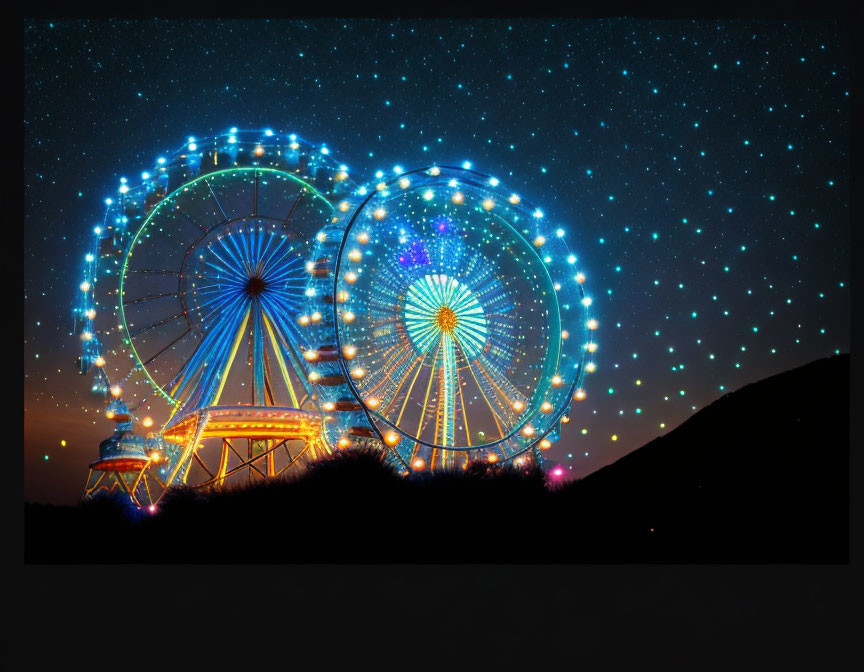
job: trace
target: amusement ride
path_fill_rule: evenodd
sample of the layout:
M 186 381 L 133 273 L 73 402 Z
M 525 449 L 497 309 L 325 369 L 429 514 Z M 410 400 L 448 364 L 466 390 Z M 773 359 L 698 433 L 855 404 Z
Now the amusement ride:
M 282 476 L 336 451 L 370 447 L 401 474 L 467 468 L 473 461 L 502 467 L 544 463 L 542 454 L 559 436 L 572 400 L 584 400 L 583 377 L 595 369 L 591 300 L 584 292 L 585 276 L 562 228 L 550 223 L 541 208 L 493 177 L 464 166 L 433 165 L 406 171 L 378 172 L 371 183 L 358 185 L 325 145 L 314 145 L 293 134 L 232 129 L 228 133 L 188 142 L 132 182 L 122 177 L 116 196 L 107 199 L 104 219 L 94 229 L 73 314 L 82 349 L 77 365 L 116 426 L 91 465 L 84 496 L 121 490 L 139 506 L 154 508 L 169 487 L 215 488 Z

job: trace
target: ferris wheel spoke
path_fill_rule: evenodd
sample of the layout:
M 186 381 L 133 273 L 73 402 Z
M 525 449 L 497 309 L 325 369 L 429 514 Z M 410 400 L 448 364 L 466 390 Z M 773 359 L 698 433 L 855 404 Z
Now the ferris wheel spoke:
M 208 259 L 203 264 L 221 273 L 224 273 L 239 282 L 243 280 L 243 276 L 231 267 L 214 252 L 212 252 L 213 256 L 217 258 L 225 266 L 221 266 Z
M 205 179 L 204 181 L 207 186 L 211 196 L 217 205 L 223 217 L 223 221 L 227 221 L 229 218 L 225 212 L 220 202 L 212 188 L 210 181 Z
M 185 317 L 186 313 L 182 311 L 172 316 L 145 326 L 133 331 L 128 332 L 127 334 L 130 338 L 141 334 L 179 319 Z
M 522 399 L 526 396 L 519 389 L 502 371 L 481 352 L 477 358 L 477 362 L 484 374 L 488 376 L 490 380 L 505 400 L 512 401 L 518 399 Z
M 259 263 L 261 271 L 270 267 L 277 262 L 271 262 L 286 244 L 288 240 L 284 237 L 280 237 L 274 248 L 271 250 L 269 244 L 266 252 L 267 256 L 262 255 L 261 261 Z M 289 246 L 285 253 L 279 258 L 279 261 L 283 259 L 293 251 L 293 247 Z M 270 239 L 271 245 L 273 240 L 274 236 L 270 235 Z
M 254 188 L 253 201 L 252 216 L 257 218 L 258 214 L 259 194 L 259 187 L 260 175 L 258 171 L 255 171 L 254 176 Z
M 213 292 L 214 296 L 206 301 L 202 302 L 193 310 L 196 314 L 201 315 L 205 308 L 209 308 L 211 305 L 216 304 L 214 308 L 201 319 L 203 323 L 215 313 L 228 307 L 242 297 L 240 291 L 230 295 L 221 294 Z
M 153 274 L 156 275 L 171 275 L 178 276 L 180 275 L 179 271 L 165 270 L 138 269 L 127 268 L 126 272 L 129 273 Z
M 292 203 L 286 216 L 283 222 L 287 225 L 292 218 L 300 201 L 305 194 L 301 191 Z
M 208 233 L 207 227 L 202 224 L 195 219 L 190 215 L 183 210 L 179 205 L 175 205 L 175 212 L 181 215 L 185 221 L 200 229 L 204 234 Z
M 424 427 L 424 421 L 426 418 L 429 399 L 432 384 L 435 378 L 435 370 L 442 346 L 440 337 L 439 337 L 437 350 L 435 350 L 435 354 L 432 360 L 427 387 L 420 414 L 420 418 L 416 436 L 417 438 L 421 437 Z
M 487 405 L 491 411 L 493 419 L 499 432 L 500 437 L 505 435 L 504 431 L 499 421 L 499 411 L 495 409 L 492 403 L 489 399 L 483 386 L 478 379 L 471 365 L 470 359 L 466 359 L 466 363 L 469 371 Z
M 174 297 L 178 296 L 178 292 L 172 291 L 173 292 L 168 292 L 150 295 L 131 300 L 124 301 L 124 306 L 133 305 L 161 298 L 170 297 Z
M 192 327 L 186 329 L 182 334 L 172 341 L 155 354 L 142 363 L 142 366 L 146 366 L 152 362 L 157 358 L 192 332 Z
M 191 399 L 209 399 L 212 395 L 215 375 L 222 375 L 223 381 L 240 341 L 235 336 L 238 331 L 236 326 L 240 321 L 244 327 L 248 318 L 248 309 L 243 305 L 243 311 L 236 311 L 232 320 L 226 320 L 210 329 L 172 382 L 171 396 L 184 401 L 189 387 L 197 381 L 197 385 L 190 395 Z M 231 339 L 234 338 L 234 347 L 231 351 Z
M 218 259 L 227 265 L 242 269 L 242 271 L 234 271 L 242 276 L 244 274 L 248 275 L 250 269 L 246 258 L 242 251 L 238 247 L 233 235 L 226 235 L 218 238 L 217 241 L 226 254 L 231 260 L 233 264 L 222 259 L 214 250 L 213 253 Z
M 269 235 L 265 237 L 263 246 L 258 255 L 255 268 L 255 273 L 261 275 L 268 266 L 267 261 L 268 263 L 267 255 L 271 253 L 271 248 L 273 245 L 274 236 L 271 230 Z

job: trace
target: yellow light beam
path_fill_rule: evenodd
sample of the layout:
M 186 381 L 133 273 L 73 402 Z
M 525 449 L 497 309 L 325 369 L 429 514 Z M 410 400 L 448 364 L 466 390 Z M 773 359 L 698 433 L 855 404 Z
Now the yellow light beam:
M 281 353 L 279 342 L 276 338 L 270 322 L 266 314 L 262 312 L 266 328 L 270 337 L 280 370 L 286 382 L 291 400 L 295 408 L 300 408 L 297 397 L 290 379 L 287 368 Z
M 251 311 L 251 305 L 244 316 L 241 326 L 238 331 L 226 366 L 222 374 L 218 389 L 211 406 L 217 406 L 226 382 L 228 375 L 241 342 L 243 338 Z

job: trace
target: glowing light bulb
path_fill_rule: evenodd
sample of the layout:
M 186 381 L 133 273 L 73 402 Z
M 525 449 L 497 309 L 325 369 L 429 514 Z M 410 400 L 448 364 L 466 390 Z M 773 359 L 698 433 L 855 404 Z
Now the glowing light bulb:
M 440 170 L 441 169 L 436 166 L 434 166 L 430 168 L 429 172 L 432 176 L 436 176 L 440 175 Z
M 494 453 L 490 453 L 487 457 L 488 462 L 493 464 L 497 462 L 499 458 L 498 459 L 498 455 Z
M 344 449 L 350 447 L 351 443 L 350 439 L 349 439 L 345 436 L 341 436 L 338 441 L 338 446 L 340 449 Z
M 356 282 L 357 278 L 357 275 L 353 272 L 349 272 L 345 274 L 344 278 L 347 283 L 352 285 Z
M 340 290 L 337 294 L 337 302 L 340 303 L 345 303 L 349 299 L 349 295 L 347 291 L 343 290 Z
M 577 389 L 573 397 L 575 401 L 582 401 L 586 398 L 586 394 L 584 390 L 582 389 Z
M 582 299 L 582 304 L 587 307 L 591 305 L 592 303 L 592 299 L 588 297 L 586 297 Z
M 111 387 L 110 391 L 112 395 L 116 398 L 120 397 L 122 393 L 122 389 L 119 385 L 115 385 Z
M 524 410 L 525 406 L 524 402 L 521 402 L 523 401 L 517 399 L 512 403 L 512 407 L 515 412 L 520 413 Z
M 377 207 L 373 212 L 373 217 L 379 221 L 386 217 L 386 210 L 382 207 Z
M 145 427 L 150 427 L 153 425 L 153 421 L 151 417 L 147 416 L 142 421 L 142 425 Z M 155 454 L 158 456 L 158 453 Z
M 263 155 L 265 151 L 263 147 L 264 146 L 259 145 L 255 148 L 254 153 L 254 155 L 258 157 L 262 156 Z
M 589 319 L 586 325 L 588 328 L 592 330 L 597 329 L 598 325 L 598 324 L 597 320 L 593 319 Z
M 586 345 L 586 349 L 590 352 L 592 353 L 596 352 L 598 346 L 595 342 L 591 342 Z
M 489 211 L 495 207 L 495 203 L 493 199 L 489 198 L 488 198 L 483 201 L 482 206 L 485 210 Z
M 85 281 L 81 283 L 79 287 L 80 287 L 81 291 L 86 292 L 90 290 L 91 286 L 89 282 Z
M 312 383 L 316 383 L 321 377 L 319 373 L 314 371 L 313 371 L 308 374 L 308 380 Z
M 348 256 L 349 259 L 354 262 L 360 262 L 362 259 L 362 252 L 356 248 L 349 251 Z
M 562 330 L 561 335 L 562 340 L 567 340 L 569 337 L 569 332 L 566 330 Z
M 386 188 L 386 183 L 384 182 L 379 182 L 376 186 L 376 190 L 380 191 L 384 191 Z
M 415 471 L 419 471 L 425 469 L 425 461 L 421 458 L 418 457 L 412 461 L 412 467 Z
M 541 412 L 549 414 L 553 409 L 553 405 L 550 402 L 546 401 L 544 401 L 541 405 Z
M 557 374 L 552 377 L 551 382 L 552 386 L 555 387 L 559 387 L 563 384 L 563 380 L 560 375 L 557 375 Z
M 85 341 L 89 341 L 93 339 L 93 335 L 90 331 L 86 331 L 81 334 L 81 340 Z
M 596 370 L 596 366 L 594 362 L 589 362 L 586 366 L 585 368 L 587 372 L 592 373 Z
M 454 204 L 459 204 L 463 203 L 464 199 L 464 195 L 460 192 L 456 192 L 452 195 L 451 199 Z
M 311 362 L 318 360 L 318 352 L 312 349 L 308 349 L 303 352 L 303 356 L 306 361 Z
M 352 323 L 355 319 L 355 314 L 351 311 L 344 311 L 346 312 L 342 313 L 342 318 L 345 323 Z
M 113 410 L 107 410 L 105 414 L 105 417 L 109 419 L 113 419 L 114 415 L 115 415 Z
M 339 203 L 339 210 L 342 212 L 346 212 L 350 209 L 350 205 L 349 201 L 345 200 L 343 200 L 343 201 Z
M 410 185 L 410 180 L 406 177 L 404 177 L 399 180 L 399 184 L 402 189 L 407 189 Z
M 499 186 L 499 180 L 496 178 L 492 177 L 489 181 L 490 186 L 495 187 Z
M 576 282 L 581 284 L 585 282 L 586 277 L 584 273 L 580 273 L 576 274 L 575 278 Z
M 508 199 L 510 203 L 514 205 L 518 204 L 521 200 L 519 196 L 518 195 L 514 193 Z
M 423 193 L 423 198 L 427 201 L 431 201 L 434 197 L 434 193 L 430 188 Z
M 327 401 L 329 402 L 325 402 L 322 406 L 323 410 L 329 412 L 334 410 L 335 408 L 335 403 L 331 401 Z
M 551 447 L 552 443 L 549 439 L 544 438 L 540 441 L 539 445 L 542 450 L 547 450 Z
M 301 325 L 305 326 L 309 324 L 310 320 L 308 316 L 306 315 L 301 315 L 298 320 Z
M 152 452 L 149 459 L 153 462 L 156 463 L 161 459 L 161 455 L 157 452 Z
M 96 314 L 96 310 L 91 308 L 85 312 L 86 317 L 91 320 L 95 318 Z
M 398 445 L 402 438 L 395 432 L 392 431 L 385 434 L 384 438 L 385 444 L 391 447 Z
M 369 241 L 369 234 L 366 232 L 362 232 L 358 234 L 357 239 L 360 244 L 367 244 Z
M 95 366 L 99 367 L 103 367 L 105 365 L 106 361 L 100 354 L 94 361 Z
M 342 181 L 346 180 L 348 176 L 348 173 L 344 171 L 340 171 L 336 173 L 335 178 L 336 180 L 341 182 Z
M 534 240 L 534 246 L 540 248 L 538 247 L 542 247 L 545 244 L 546 240 L 544 236 L 540 235 L 538 235 Z
M 365 402 L 368 407 L 373 410 L 377 409 L 380 405 L 380 400 L 375 396 L 366 398 Z
M 366 375 L 366 371 L 361 367 L 357 367 L 351 370 L 350 374 L 353 379 L 358 380 L 362 379 Z
M 326 241 L 327 237 L 326 233 L 322 231 L 316 234 L 316 239 L 317 241 L 322 243 Z
M 352 359 L 356 356 L 356 347 L 353 345 L 346 345 L 342 347 L 342 352 L 345 359 L 350 361 Z
M 530 425 L 525 425 L 522 429 L 521 431 L 522 435 L 526 437 L 530 437 L 534 435 L 535 431 L 535 429 Z
M 311 314 L 310 318 L 313 323 L 321 322 L 322 317 L 321 313 L 316 311 Z

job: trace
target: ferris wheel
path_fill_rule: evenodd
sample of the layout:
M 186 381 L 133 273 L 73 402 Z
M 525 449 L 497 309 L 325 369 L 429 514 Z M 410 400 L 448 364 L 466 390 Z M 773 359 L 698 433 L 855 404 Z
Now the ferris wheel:
M 365 195 L 342 206 L 350 213 L 337 262 L 334 311 L 343 369 L 355 395 L 386 445 L 412 470 L 466 468 L 472 460 L 507 463 L 539 457 L 539 451 L 552 445 L 572 399 L 583 401 L 582 376 L 595 368 L 591 356 L 597 349 L 590 336 L 597 323 L 587 312 L 592 300 L 584 294 L 584 277 L 568 244 L 565 229 L 547 223 L 542 210 L 502 186 L 497 179 L 466 168 L 433 166 L 382 178 Z
M 160 491 L 173 484 L 220 486 L 240 476 L 250 479 L 277 475 L 302 462 L 301 458 L 331 452 L 324 433 L 321 402 L 310 381 L 307 338 L 293 316 L 310 300 L 325 303 L 310 287 L 309 267 L 315 235 L 333 214 L 330 200 L 350 187 L 346 169 L 328 159 L 329 150 L 276 134 L 233 132 L 211 142 L 192 142 L 171 161 L 159 161 L 166 170 L 142 175 L 143 183 L 133 190 L 123 181 L 120 209 L 141 221 L 138 226 L 125 229 L 117 250 L 110 250 L 117 270 L 107 295 L 115 303 L 116 332 L 99 336 L 89 331 L 85 344 L 101 343 L 105 335 L 114 335 L 131 360 L 130 372 L 110 385 L 110 396 L 132 403 L 123 426 L 125 440 L 112 443 L 114 454 L 128 446 L 132 461 L 142 460 Z M 145 446 L 130 431 L 135 409 L 156 399 L 165 402 L 166 416 L 158 433 L 159 447 Z M 96 380 L 109 384 L 105 356 L 92 354 L 83 352 L 96 370 Z M 108 471 L 118 463 L 99 459 L 90 471 Z M 136 378 L 144 380 L 144 390 L 126 390 Z M 96 310 L 91 307 L 82 312 L 91 321 Z M 122 214 L 116 221 L 126 224 L 131 217 Z M 178 168 L 198 167 L 197 175 Z M 95 272 L 92 285 L 102 280 Z M 151 487 L 145 499 L 154 500 Z

